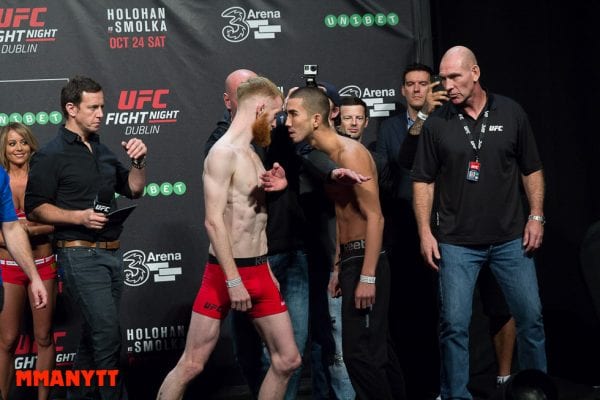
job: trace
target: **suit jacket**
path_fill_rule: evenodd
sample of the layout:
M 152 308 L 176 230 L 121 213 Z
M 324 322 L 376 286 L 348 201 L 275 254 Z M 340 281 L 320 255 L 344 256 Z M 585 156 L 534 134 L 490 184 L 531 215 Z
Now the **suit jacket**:
M 393 198 L 397 200 L 400 199 L 410 202 L 412 201 L 412 186 L 409 169 L 402 167 L 399 159 L 399 155 L 401 146 L 408 134 L 406 118 L 406 113 L 402 112 L 383 121 L 380 126 L 377 136 L 376 151 L 381 157 L 383 157 L 391 170 L 393 181 Z

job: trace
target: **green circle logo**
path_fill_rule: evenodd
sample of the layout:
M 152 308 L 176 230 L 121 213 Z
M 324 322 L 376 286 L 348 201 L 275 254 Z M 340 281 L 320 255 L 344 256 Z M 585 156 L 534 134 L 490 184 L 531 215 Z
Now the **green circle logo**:
M 357 28 L 361 26 L 370 27 L 374 25 L 381 27 L 388 25 L 393 26 L 398 25 L 399 21 L 398 14 L 391 12 L 387 14 L 382 13 L 378 13 L 374 15 L 371 13 L 366 13 L 362 15 L 356 13 L 349 16 L 346 14 L 335 15 L 331 14 L 326 15 L 323 20 L 326 27 L 333 28 L 337 26 L 343 28 L 350 26 Z
M 173 190 L 176 195 L 181 195 L 185 194 L 187 189 L 185 183 L 181 182 L 177 182 L 173 184 Z
M 61 123 L 63 118 L 62 113 L 61 113 L 57 111 L 52 111 L 49 115 L 49 119 L 51 123 L 56 125 Z
M 353 27 L 358 27 L 362 25 L 362 19 L 361 15 L 357 14 L 353 14 L 350 18 L 350 25 Z
M 7 123 L 18 122 L 30 126 L 35 125 L 33 124 L 45 125 L 49 122 L 56 124 L 60 124 L 63 119 L 62 112 L 54 111 L 49 114 L 43 111 L 36 113 L 31 112 L 27 112 L 21 115 L 20 113 L 15 112 L 8 115 L 4 113 L 0 113 L 0 126 L 5 126 L 9 124 Z
M 160 189 L 159 185 L 155 183 L 150 183 L 152 184 L 147 185 L 145 190 L 145 194 L 147 194 L 152 197 L 155 197 L 159 195 L 160 193 Z
M 173 193 L 179 196 L 185 194 L 187 190 L 187 185 L 183 182 L 179 181 L 174 183 L 166 182 L 161 183 L 163 184 L 152 183 L 148 184 L 144 189 L 143 195 L 147 195 L 152 197 L 156 197 L 160 195 L 167 196 L 171 196 Z
M 11 113 L 9 116 L 9 121 L 12 122 L 17 122 L 21 123 L 22 122 L 22 118 L 21 114 L 17 113 Z
M 385 14 L 379 13 L 378 12 L 375 16 L 375 22 L 377 26 L 385 26 L 386 22 L 387 24 L 387 19 Z
M 167 182 L 165 182 L 161 184 L 160 189 L 161 193 L 166 196 L 170 196 L 173 192 L 173 188 L 171 184 Z
M 32 126 L 36 121 L 35 115 L 31 112 L 26 112 L 28 113 L 23 114 L 23 122 L 25 125 Z
M 334 28 L 337 24 L 337 17 L 334 15 L 330 15 L 332 14 L 325 16 L 324 21 L 325 26 L 329 28 Z
M 41 111 L 36 114 L 36 119 L 37 123 L 41 125 L 45 125 L 48 123 L 49 119 L 48 113 L 44 112 L 45 111 Z
M 345 14 L 341 14 L 338 18 L 338 26 L 342 27 L 343 28 L 348 26 L 350 22 L 350 18 Z

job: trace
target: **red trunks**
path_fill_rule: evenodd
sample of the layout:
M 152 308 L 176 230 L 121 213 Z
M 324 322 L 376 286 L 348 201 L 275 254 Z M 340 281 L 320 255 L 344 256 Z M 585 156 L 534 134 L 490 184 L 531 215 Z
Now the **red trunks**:
M 252 307 L 247 313 L 253 318 L 258 318 L 283 312 L 287 310 L 284 300 L 274 283 L 268 268 L 265 256 L 252 259 L 263 260 L 259 265 L 243 266 L 238 261 L 249 259 L 236 259 L 240 276 L 244 285 L 251 297 Z M 204 273 L 201 286 L 199 290 L 193 306 L 194 312 L 217 319 L 225 319 L 230 309 L 230 300 L 225 281 L 225 275 L 214 257 L 209 257 Z
M 0 260 L 0 266 L 2 270 L 2 281 L 5 282 L 20 285 L 29 285 L 29 279 L 22 269 L 15 261 L 7 260 Z M 55 256 L 53 255 L 47 257 L 35 260 L 37 270 L 42 280 L 49 280 L 57 278 L 57 268 Z

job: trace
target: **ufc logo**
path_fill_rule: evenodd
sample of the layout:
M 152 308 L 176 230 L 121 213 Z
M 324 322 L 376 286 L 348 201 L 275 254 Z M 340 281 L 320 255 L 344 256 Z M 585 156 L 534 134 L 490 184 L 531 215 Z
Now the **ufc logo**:
M 489 131 L 492 132 L 502 132 L 503 130 L 503 126 L 499 125 L 490 125 L 489 127 Z
M 100 205 L 98 204 L 94 206 L 94 211 L 104 213 L 108 213 L 110 210 L 110 206 Z
M 211 310 L 222 311 L 222 307 L 220 306 L 218 306 L 212 303 L 207 302 L 204 304 L 204 308 L 208 310 Z
M 41 27 L 45 26 L 45 22 L 38 20 L 40 14 L 47 12 L 47 7 L 37 7 L 35 8 L 8 8 L 0 9 L 0 28 L 7 28 L 9 27 L 16 28 L 20 27 L 22 22 L 29 20 L 29 27 Z
M 37 353 L 38 349 L 37 344 L 29 335 L 25 335 L 21 334 L 15 351 L 15 355 L 24 355 L 30 353 Z M 54 333 L 54 337 L 55 343 L 59 343 L 59 338 L 65 337 L 67 335 L 66 331 L 59 331 Z M 56 347 L 56 351 L 63 351 L 64 347 L 57 344 Z
M 131 110 L 135 109 L 139 110 L 143 109 L 146 104 L 151 104 L 153 109 L 162 109 L 167 108 L 167 104 L 161 101 L 161 96 L 169 94 L 169 89 L 158 89 L 154 90 L 150 89 L 141 90 L 121 91 L 119 98 L 118 107 L 119 110 Z

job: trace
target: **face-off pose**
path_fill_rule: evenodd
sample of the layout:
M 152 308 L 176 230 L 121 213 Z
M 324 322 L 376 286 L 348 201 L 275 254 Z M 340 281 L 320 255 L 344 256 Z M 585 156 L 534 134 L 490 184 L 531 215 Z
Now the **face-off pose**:
M 286 183 L 284 170 L 277 164 L 266 173 L 250 142 L 264 143 L 275 121 L 275 114 L 282 108 L 282 96 L 277 87 L 265 77 L 255 77 L 241 84 L 237 91 L 238 108 L 230 127 L 219 141 L 214 144 L 205 160 L 203 177 L 205 198 L 205 224 L 210 241 L 209 256 L 201 286 L 195 301 L 184 353 L 175 368 L 168 374 L 159 390 L 157 399 L 164 400 L 181 399 L 189 382 L 202 371 L 218 340 L 221 323 L 230 309 L 248 312 L 269 349 L 271 364 L 259 392 L 259 399 L 283 399 L 291 373 L 301 365 L 301 358 L 294 340 L 293 332 L 287 309 L 278 289 L 278 284 L 267 263 L 267 255 L 265 192 L 285 189 Z
M 402 375 L 395 354 L 389 344 L 388 320 L 389 282 L 389 268 L 385 256 L 381 251 L 383 227 L 384 223 L 380 208 L 377 181 L 373 179 L 347 188 L 339 185 L 329 188 L 328 193 L 335 203 L 338 247 L 337 261 L 339 274 L 333 273 L 330 288 L 334 294 L 342 293 L 342 336 L 344 360 L 358 399 L 400 399 L 405 397 Z M 321 90 L 314 88 L 301 88 L 291 94 L 287 103 L 287 124 L 291 139 L 297 143 L 307 139 L 311 146 L 324 152 L 339 166 L 353 170 L 364 176 L 377 177 L 376 166 L 368 150 L 358 141 L 338 135 L 329 122 L 329 101 Z

